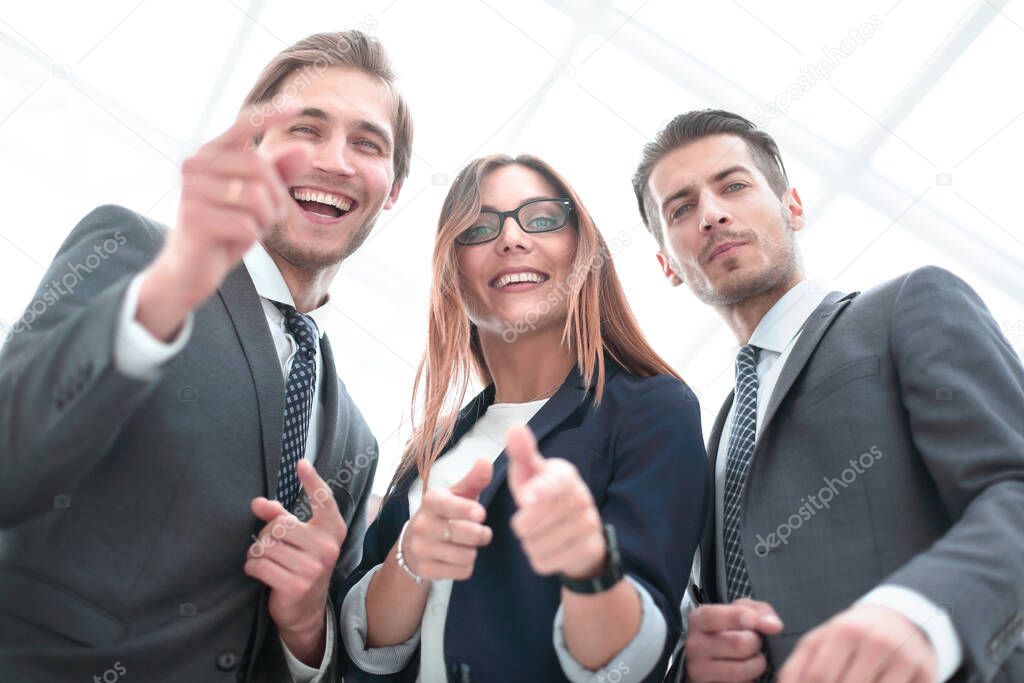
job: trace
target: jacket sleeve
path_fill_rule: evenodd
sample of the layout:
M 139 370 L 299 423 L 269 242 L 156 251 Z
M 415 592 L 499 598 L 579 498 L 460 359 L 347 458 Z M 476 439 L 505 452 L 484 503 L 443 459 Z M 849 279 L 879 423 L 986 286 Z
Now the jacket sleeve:
M 943 269 L 928 267 L 910 273 L 895 297 L 891 318 L 892 351 L 913 438 L 953 524 L 941 539 L 890 576 L 885 582 L 915 590 L 949 614 L 962 644 L 969 680 L 991 681 L 1020 640 L 1024 622 L 1024 462 L 1024 368 L 981 299 L 967 284 Z
M 346 597 L 352 592 L 364 577 L 376 567 L 384 562 L 397 539 L 402 526 L 407 519 L 407 509 L 403 503 L 402 494 L 395 494 L 385 500 L 376 519 L 367 528 L 362 545 L 362 552 L 359 565 L 348 576 L 334 597 L 339 625 L 338 652 L 340 670 L 346 681 L 373 680 L 391 680 L 387 675 L 371 674 L 364 671 L 354 662 L 344 642 L 345 635 L 344 631 L 352 622 L 346 619 L 343 609 Z M 403 673 L 394 674 L 394 680 L 403 679 Z
M 703 528 L 708 500 L 706 453 L 702 435 L 698 400 L 691 390 L 673 377 L 655 377 L 637 384 L 638 395 L 627 397 L 629 407 L 621 415 L 613 445 L 613 474 L 604 498 L 598 501 L 602 520 L 615 526 L 621 553 L 624 573 L 643 586 L 664 618 L 667 629 L 658 663 L 651 675 L 651 680 L 661 680 L 681 631 L 680 605 L 688 585 L 689 571 Z
M 105 206 L 92 211 L 72 231 L 54 258 L 25 313 L 8 332 L 8 341 L 0 353 L 0 459 L 0 529 L 11 526 L 53 508 L 55 494 L 72 490 L 99 463 L 122 427 L 156 385 L 161 373 L 149 379 L 131 378 L 118 370 L 114 360 L 115 338 L 120 310 L 132 277 L 149 264 L 163 243 L 162 229 L 138 215 L 121 207 Z

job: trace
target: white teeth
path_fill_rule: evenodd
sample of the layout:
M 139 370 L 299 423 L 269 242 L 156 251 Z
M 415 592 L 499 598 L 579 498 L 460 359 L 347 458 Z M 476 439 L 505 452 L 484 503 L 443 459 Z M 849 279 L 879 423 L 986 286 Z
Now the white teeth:
M 523 282 L 531 282 L 540 283 L 547 279 L 547 277 L 535 272 L 521 272 L 517 273 L 507 274 L 497 279 L 493 286 L 496 288 L 501 288 L 511 284 Z
M 301 188 L 295 188 L 292 193 L 295 199 L 303 201 L 312 201 L 333 206 L 344 212 L 351 208 L 351 203 L 346 199 L 340 196 L 332 194 Z

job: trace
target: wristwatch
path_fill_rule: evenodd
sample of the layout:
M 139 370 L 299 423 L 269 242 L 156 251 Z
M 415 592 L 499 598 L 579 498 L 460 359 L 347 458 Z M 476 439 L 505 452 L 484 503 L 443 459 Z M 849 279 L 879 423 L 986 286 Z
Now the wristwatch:
M 610 524 L 604 524 L 603 528 L 607 549 L 607 555 L 604 570 L 600 575 L 587 579 L 574 579 L 559 573 L 561 584 L 571 592 L 582 594 L 596 594 L 608 590 L 618 583 L 623 577 L 621 566 L 621 557 L 614 527 Z

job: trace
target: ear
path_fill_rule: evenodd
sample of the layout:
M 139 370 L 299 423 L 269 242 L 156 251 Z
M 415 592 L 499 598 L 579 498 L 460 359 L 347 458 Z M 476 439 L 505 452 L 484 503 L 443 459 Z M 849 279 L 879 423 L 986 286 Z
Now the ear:
M 387 210 L 392 209 L 396 202 L 405 179 L 401 179 L 394 182 L 385 204 L 383 205 L 383 209 Z
M 799 231 L 805 227 L 806 223 L 805 209 L 802 205 L 802 201 L 796 188 L 791 186 L 784 194 L 782 198 L 785 208 L 790 217 L 792 228 L 795 232 Z
M 680 285 L 684 282 L 679 275 L 677 275 L 672 266 L 670 260 L 660 249 L 656 254 L 657 259 L 665 277 L 667 278 L 671 286 L 675 287 Z

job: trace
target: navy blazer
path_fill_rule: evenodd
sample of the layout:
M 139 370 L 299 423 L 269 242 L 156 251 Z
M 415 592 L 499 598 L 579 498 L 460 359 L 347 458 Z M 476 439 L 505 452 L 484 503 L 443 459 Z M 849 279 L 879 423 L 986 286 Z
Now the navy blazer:
M 573 368 L 560 388 L 529 422 L 544 457 L 562 457 L 575 465 L 592 492 L 603 521 L 616 527 L 624 571 L 646 588 L 664 617 L 668 630 L 658 665 L 645 680 L 660 681 L 681 628 L 680 606 L 706 514 L 708 481 L 697 397 L 685 384 L 668 375 L 639 379 L 608 358 L 602 403 L 595 407 L 593 391 L 587 391 L 578 368 Z M 506 483 L 507 456 L 503 451 L 494 463 L 493 480 L 480 496 L 493 532 L 493 542 L 479 550 L 471 579 L 453 582 L 444 636 L 445 658 L 451 681 L 566 681 L 556 654 L 552 633 L 555 614 L 561 602 L 558 577 L 536 575 L 509 524 L 517 506 Z M 362 563 L 346 582 L 346 591 L 386 558 L 409 515 L 407 492 L 418 476 L 415 470 L 400 481 L 365 536 Z M 495 389 L 492 383 L 461 410 L 453 436 L 440 457 L 463 436 L 494 401 Z M 396 675 L 380 676 L 364 673 L 346 658 L 345 681 L 415 681 L 419 665 L 418 648 L 408 666 Z

